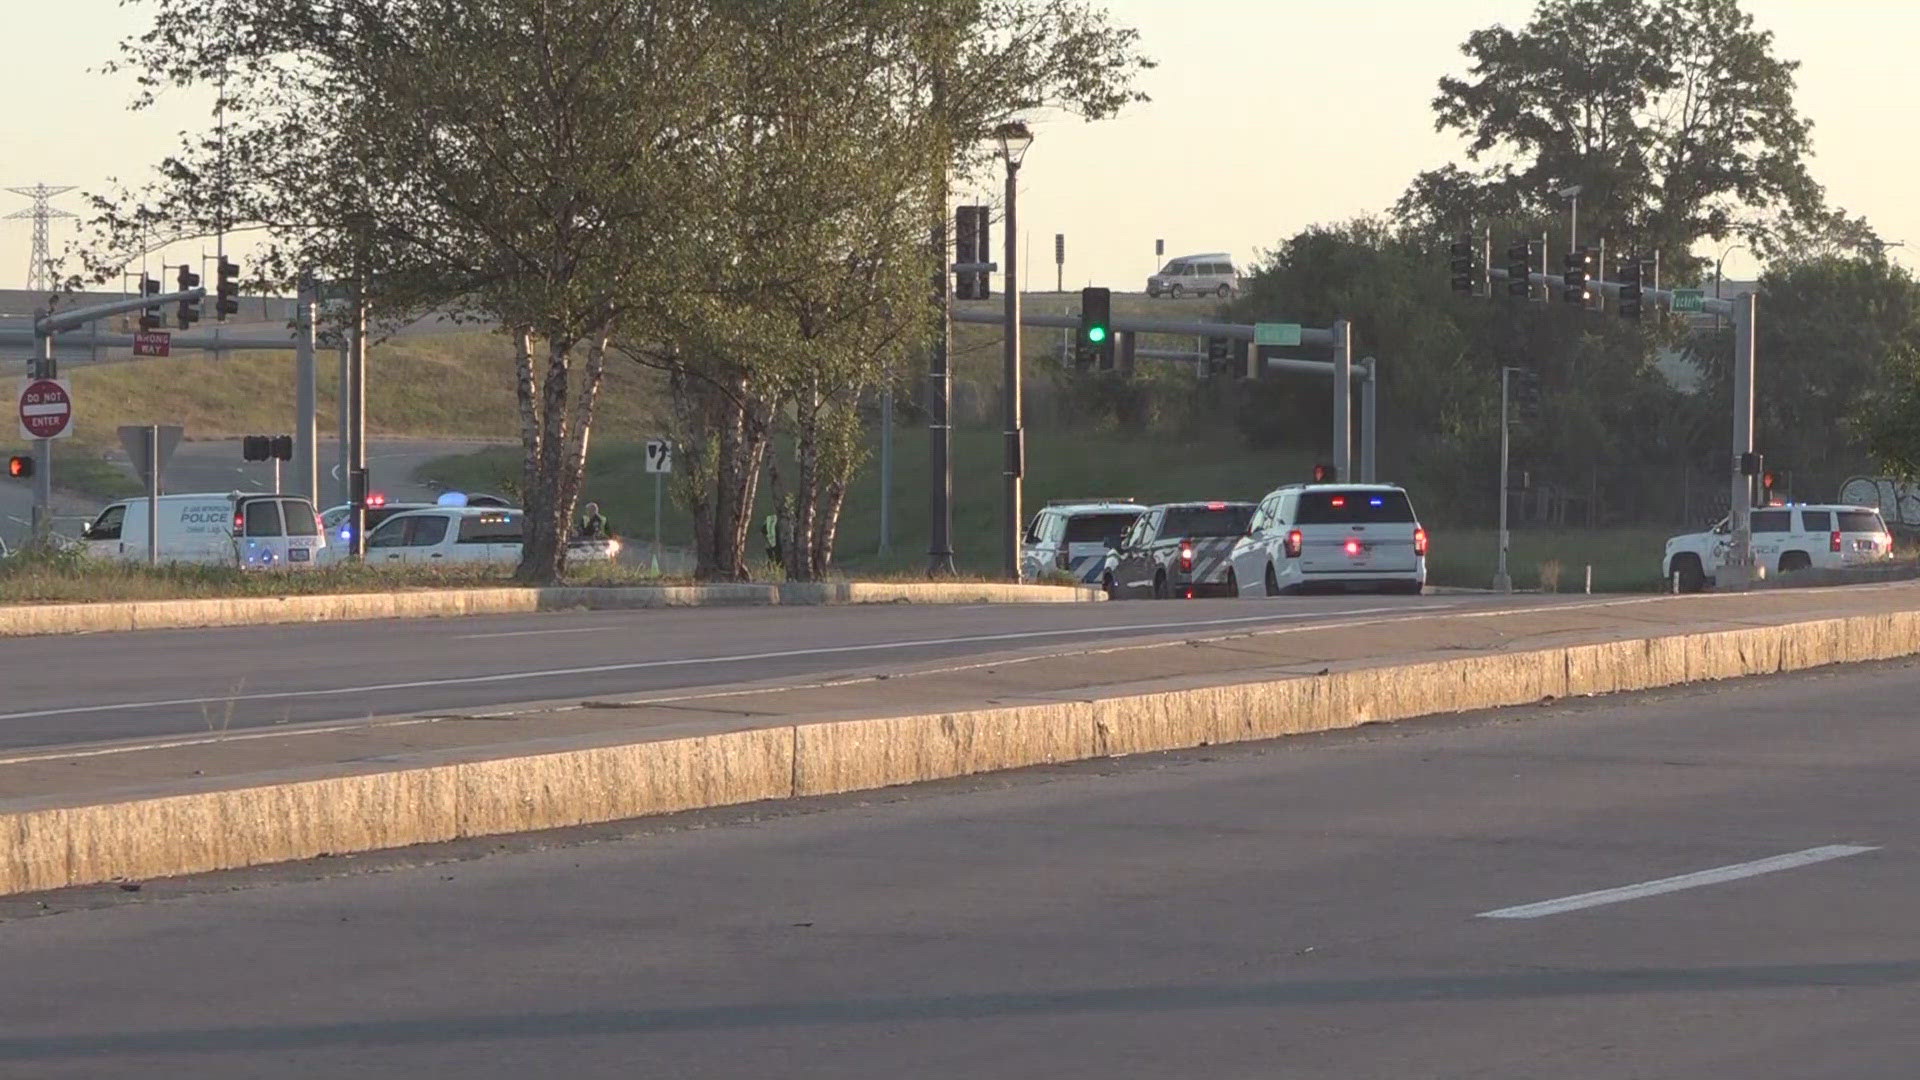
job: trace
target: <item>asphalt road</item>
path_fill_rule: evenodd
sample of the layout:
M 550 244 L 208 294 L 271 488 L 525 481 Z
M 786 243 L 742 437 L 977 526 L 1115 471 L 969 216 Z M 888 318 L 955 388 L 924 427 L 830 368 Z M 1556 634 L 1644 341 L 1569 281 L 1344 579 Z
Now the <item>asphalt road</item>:
M 1912 925 L 1920 894 L 1912 824 L 1920 761 L 1920 668 L 1847 671 L 1046 770 L 847 798 L 524 839 L 491 856 L 473 847 L 390 860 L 379 874 L 340 861 L 50 898 L 53 915 L 10 900 L 0 936 L 0 1074 L 38 1077 L 181 1076 L 1048 1078 L 1665 1077 L 1909 1079 L 1920 1056 L 1920 967 Z M 1487 916 L 1514 907 L 1636 885 L 1527 918 Z
M 1086 604 L 687 609 L 349 623 L 45 637 L 11 640 L 0 653 L 0 749 L 206 731 L 215 720 L 224 729 L 494 706 L 512 703 L 724 684 L 914 661 L 1175 635 L 1220 632 L 1388 614 L 1451 611 L 1562 602 L 1537 598 L 1463 596 L 1331 597 Z

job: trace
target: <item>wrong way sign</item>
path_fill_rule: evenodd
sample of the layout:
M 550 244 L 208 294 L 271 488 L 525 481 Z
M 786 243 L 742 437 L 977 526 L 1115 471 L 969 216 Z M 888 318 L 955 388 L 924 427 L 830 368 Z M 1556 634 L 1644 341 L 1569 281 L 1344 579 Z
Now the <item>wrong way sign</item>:
M 71 436 L 72 403 L 70 387 L 65 379 L 30 379 L 23 381 L 18 403 L 18 414 L 21 436 L 27 439 L 49 439 L 63 438 Z

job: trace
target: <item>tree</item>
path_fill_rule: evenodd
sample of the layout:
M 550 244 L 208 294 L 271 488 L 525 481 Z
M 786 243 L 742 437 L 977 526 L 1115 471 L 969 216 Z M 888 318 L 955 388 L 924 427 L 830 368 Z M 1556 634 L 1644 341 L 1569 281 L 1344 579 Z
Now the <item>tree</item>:
M 1473 33 L 1461 49 L 1471 62 L 1467 78 L 1444 77 L 1433 102 L 1438 130 L 1460 133 L 1478 172 L 1449 167 L 1419 176 L 1396 208 L 1402 220 L 1436 231 L 1495 212 L 1507 215 L 1559 213 L 1565 205 L 1556 190 L 1580 184 L 1582 234 L 1661 253 L 1670 276 L 1679 281 L 1698 268 L 1690 253 L 1695 241 L 1738 233 L 1757 243 L 1790 224 L 1819 216 L 1823 193 L 1806 172 L 1811 126 L 1793 102 L 1795 63 L 1774 56 L 1772 34 L 1757 29 L 1735 0 L 1541 0 L 1528 24 L 1518 32 L 1498 25 Z
M 187 137 L 147 187 L 98 199 L 100 251 L 117 252 L 159 226 L 192 233 L 257 228 L 267 235 L 266 276 L 287 287 L 302 270 L 355 283 L 379 315 L 398 320 L 432 306 L 495 323 L 516 342 L 527 529 L 520 578 L 548 582 L 560 576 L 609 338 L 643 310 L 638 299 L 667 288 L 691 231 L 685 201 L 722 116 L 686 89 L 720 77 L 708 14 L 698 7 L 636 0 L 303 0 L 263 6 L 239 0 L 157 0 L 154 27 L 123 45 L 123 62 L 151 93 L 166 84 L 217 86 L 223 123 L 213 138 Z
M 909 327 L 928 324 L 931 280 L 944 276 L 945 253 L 929 258 L 927 216 L 945 222 L 948 176 L 983 164 L 985 134 L 1007 117 L 1050 107 L 1097 118 L 1136 98 L 1129 81 L 1147 63 L 1134 52 L 1135 36 L 1079 0 L 793 0 L 768 13 L 766 5 L 743 4 L 734 35 L 736 81 L 708 89 L 734 103 L 740 121 L 721 134 L 703 191 L 732 216 L 706 231 L 687 264 L 699 299 L 657 312 L 632 355 L 668 371 L 688 470 L 678 487 L 695 518 L 697 574 L 704 578 L 745 578 L 754 504 L 776 427 L 787 424 L 800 450 L 790 514 L 789 575 L 816 576 L 827 568 L 840 498 L 860 459 L 856 413 L 861 395 L 899 361 Z

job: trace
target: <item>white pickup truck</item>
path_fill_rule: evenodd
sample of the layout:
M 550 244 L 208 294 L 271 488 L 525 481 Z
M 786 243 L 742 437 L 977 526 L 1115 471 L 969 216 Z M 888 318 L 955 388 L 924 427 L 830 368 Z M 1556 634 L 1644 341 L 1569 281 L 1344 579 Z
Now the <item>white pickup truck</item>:
M 1877 509 L 1859 506 L 1830 504 L 1778 506 L 1750 510 L 1754 564 L 1768 572 L 1788 573 L 1806 569 L 1835 569 L 1891 560 L 1893 541 Z M 1681 591 L 1694 592 L 1711 585 L 1724 563 L 1731 536 L 1730 520 L 1724 518 L 1710 531 L 1675 536 L 1667 541 L 1663 561 L 1663 579 L 1672 580 L 1677 576 Z
M 435 507 L 405 511 L 391 516 L 369 532 L 366 558 L 369 565 L 474 565 L 515 566 L 521 559 L 524 517 L 521 510 L 486 507 Z M 611 562 L 618 556 L 621 544 L 614 538 L 570 541 L 567 556 L 570 563 Z

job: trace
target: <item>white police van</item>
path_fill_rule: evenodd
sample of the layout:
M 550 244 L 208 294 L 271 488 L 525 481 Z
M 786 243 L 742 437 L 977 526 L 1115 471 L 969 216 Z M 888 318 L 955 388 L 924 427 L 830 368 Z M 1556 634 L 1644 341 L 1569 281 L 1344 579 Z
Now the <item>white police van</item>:
M 1148 507 L 1126 500 L 1064 500 L 1052 502 L 1032 518 L 1024 537 L 1021 562 L 1022 579 L 1032 581 L 1051 573 L 1070 574 L 1083 584 L 1096 585 L 1101 582 L 1109 552 L 1116 548 Z
M 92 557 L 130 562 L 147 561 L 150 531 L 154 532 L 158 561 L 165 563 L 236 566 L 246 569 L 306 569 L 317 565 L 326 546 L 317 513 L 306 498 L 289 495 L 232 492 L 228 493 L 161 495 L 157 500 L 156 525 L 150 530 L 148 499 L 137 497 L 108 505 L 79 537 L 83 552 Z

